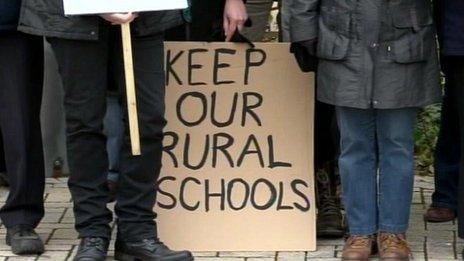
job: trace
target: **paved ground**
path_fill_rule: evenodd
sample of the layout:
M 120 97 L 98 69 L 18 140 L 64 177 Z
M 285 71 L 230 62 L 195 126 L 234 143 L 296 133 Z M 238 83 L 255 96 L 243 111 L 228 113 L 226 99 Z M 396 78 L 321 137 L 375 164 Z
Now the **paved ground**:
M 38 230 L 45 241 L 47 251 L 43 256 L 18 257 L 9 252 L 3 240 L 5 229 L 1 226 L 0 231 L 1 238 L 0 243 L 0 260 L 70 260 L 78 242 L 73 227 L 73 221 L 72 206 L 65 179 L 60 180 L 48 179 L 47 183 L 46 196 L 46 215 Z M 417 177 L 415 186 L 411 217 L 411 226 L 408 237 L 411 244 L 415 260 L 449 260 L 461 258 L 460 253 L 464 246 L 464 242 L 456 237 L 456 224 L 451 222 L 443 224 L 427 224 L 423 222 L 422 217 L 423 212 L 430 202 L 430 197 L 433 187 L 433 179 Z M 318 251 L 309 253 L 301 252 L 229 252 L 195 253 L 197 261 L 265 261 L 280 260 L 284 261 L 319 260 L 324 261 L 337 260 L 341 253 L 343 240 L 319 240 L 318 245 Z M 4 189 L 0 189 L 0 202 L 4 201 L 8 192 Z M 113 260 L 110 256 L 109 260 Z

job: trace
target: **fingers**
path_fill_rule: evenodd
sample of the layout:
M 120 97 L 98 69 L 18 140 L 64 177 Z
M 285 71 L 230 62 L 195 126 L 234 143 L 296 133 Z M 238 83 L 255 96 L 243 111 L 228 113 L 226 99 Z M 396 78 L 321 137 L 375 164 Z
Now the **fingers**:
M 226 41 L 230 41 L 237 29 L 240 31 L 242 30 L 247 19 L 248 18 L 235 18 L 225 17 L 224 20 L 224 29 L 226 37 Z
M 226 31 L 226 41 L 229 42 L 232 38 L 238 27 L 238 21 L 236 20 L 230 20 L 228 23 L 228 27 Z
M 117 14 L 113 14 L 114 21 L 113 19 L 112 24 L 120 24 L 129 23 L 133 21 L 136 18 L 133 13 L 115 13 Z
M 225 42 L 226 41 L 230 41 L 232 36 L 229 32 L 229 21 L 227 17 L 225 16 L 224 15 L 223 24 L 223 28 L 226 38 Z
M 246 8 L 242 0 L 227 0 L 224 11 L 224 29 L 226 36 L 226 41 L 230 41 L 230 40 L 237 29 L 242 30 L 246 21 L 247 21 L 248 17 L 247 13 Z
M 105 14 L 101 15 L 101 17 L 114 25 L 124 24 L 125 23 L 129 23 L 133 21 L 134 19 L 138 17 L 138 14 L 136 13 L 113 13 L 111 14 Z
M 131 18 L 125 23 L 130 23 L 134 21 L 139 15 L 138 13 L 131 13 Z

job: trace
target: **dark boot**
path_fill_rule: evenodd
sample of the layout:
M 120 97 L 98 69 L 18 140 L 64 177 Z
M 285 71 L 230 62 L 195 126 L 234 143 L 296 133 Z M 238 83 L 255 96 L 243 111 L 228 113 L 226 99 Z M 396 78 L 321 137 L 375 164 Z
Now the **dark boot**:
M 32 227 L 28 226 L 15 226 L 15 227 L 7 229 L 6 244 L 11 247 L 12 252 L 17 255 L 36 255 L 44 253 L 44 244 L 42 240 Z
M 317 237 L 342 237 L 345 235 L 345 231 L 343 223 L 343 217 L 341 212 L 340 205 L 338 204 L 336 199 L 328 197 L 330 198 L 324 198 L 320 200 L 320 204 L 318 209 L 317 220 Z
M 329 172 L 332 171 L 330 167 L 326 167 L 328 168 L 323 168 L 317 171 L 316 175 L 317 179 L 317 205 L 318 209 L 317 218 L 317 237 L 340 237 L 344 236 L 345 232 L 343 221 L 343 217 L 340 206 L 339 201 L 336 197 L 336 191 L 334 183 L 331 179 Z
M 76 261 L 104 261 L 106 260 L 109 243 L 108 239 L 96 237 L 88 237 L 86 238 L 82 238 L 76 255 L 73 260 Z
M 124 242 L 118 239 L 115 245 L 115 260 L 126 261 L 135 261 L 139 260 L 148 261 L 193 261 L 194 259 L 192 254 L 188 251 L 175 251 L 171 250 L 165 245 L 161 242 L 155 239 L 145 239 L 138 242 Z

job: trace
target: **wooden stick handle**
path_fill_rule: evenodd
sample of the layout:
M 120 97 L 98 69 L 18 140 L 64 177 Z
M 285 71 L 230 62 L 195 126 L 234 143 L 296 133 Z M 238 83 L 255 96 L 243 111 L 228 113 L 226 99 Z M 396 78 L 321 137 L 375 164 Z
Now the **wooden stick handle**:
M 133 64 L 133 63 L 131 36 L 130 23 L 121 24 L 122 42 L 124 62 L 125 79 L 126 87 L 127 103 L 129 126 L 132 153 L 134 156 L 141 155 L 140 142 L 139 131 L 138 118 L 136 96 L 135 82 Z

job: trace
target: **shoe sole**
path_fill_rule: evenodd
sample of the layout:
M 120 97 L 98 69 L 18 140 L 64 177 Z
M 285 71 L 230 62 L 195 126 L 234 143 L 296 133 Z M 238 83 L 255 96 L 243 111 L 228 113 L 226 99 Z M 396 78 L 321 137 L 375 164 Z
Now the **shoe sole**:
M 425 218 L 424 216 L 424 220 L 425 222 L 434 223 L 442 223 L 454 221 L 457 218 L 447 219 L 445 220 L 441 219 Z
M 76 258 L 76 257 L 72 260 L 75 261 L 95 261 L 98 259 L 87 257 L 82 257 Z M 98 260 L 100 261 L 104 261 L 107 259 L 105 258 L 101 259 Z
M 39 243 L 35 242 L 34 241 L 34 245 L 24 246 L 24 245 L 17 247 L 12 246 L 12 252 L 17 255 L 39 255 L 44 253 L 45 251 L 43 245 Z
M 373 242 L 372 245 L 371 249 L 371 253 L 369 257 L 367 259 L 351 258 L 343 258 L 342 256 L 342 261 L 344 260 L 349 261 L 367 261 L 371 259 L 371 258 L 375 258 L 378 257 L 378 248 L 377 243 Z
M 317 231 L 317 237 L 328 238 L 335 238 L 342 237 L 345 235 L 345 231 L 344 230 L 334 229 L 324 229 L 326 230 L 321 230 Z
M 6 245 L 10 246 L 11 247 L 11 251 L 16 255 L 39 255 L 44 253 L 45 251 L 43 242 L 40 240 L 30 240 L 26 243 L 27 242 L 22 242 L 25 243 L 19 246 L 12 246 L 11 242 L 8 238 L 6 241 Z
M 119 252 L 115 252 L 115 254 L 114 259 L 120 261 L 150 261 L 148 260 L 144 260 L 135 256 Z M 194 261 L 194 257 L 190 257 L 182 259 L 174 257 L 170 258 L 168 258 L 156 259 L 150 260 L 153 261 Z

